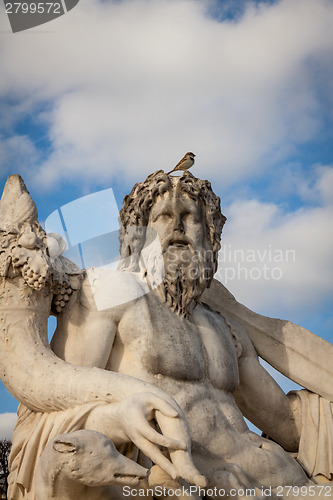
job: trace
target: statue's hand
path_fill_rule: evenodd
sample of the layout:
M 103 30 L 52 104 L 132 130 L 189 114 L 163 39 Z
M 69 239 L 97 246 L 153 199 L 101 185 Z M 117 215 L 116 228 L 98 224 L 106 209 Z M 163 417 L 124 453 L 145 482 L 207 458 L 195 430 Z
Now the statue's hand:
M 190 483 L 202 487 L 206 487 L 206 480 L 194 466 L 191 455 L 191 441 L 189 431 L 184 413 L 175 401 L 168 394 L 163 393 L 163 399 L 151 393 L 139 393 L 124 400 L 119 406 L 120 411 L 125 413 L 120 420 L 125 433 L 131 441 L 157 465 L 174 479 L 181 477 Z M 160 427 L 163 434 L 159 433 L 148 423 L 155 419 Z M 158 445 L 168 448 L 170 460 L 159 450 Z
M 172 406 L 164 397 L 163 399 L 152 393 L 138 393 L 127 398 L 117 405 L 116 413 L 118 414 L 119 438 L 125 441 L 131 441 L 148 457 L 172 477 L 177 478 L 179 474 L 174 466 L 163 454 L 159 448 L 160 445 L 171 450 L 186 450 L 188 445 L 189 437 L 186 426 L 180 426 L 185 431 L 176 435 L 176 439 L 168 437 L 156 431 L 152 426 L 152 422 L 155 418 L 157 412 L 174 421 L 185 420 L 183 413 L 177 404 L 172 399 Z
M 179 476 L 175 466 L 164 456 L 159 447 L 162 446 L 171 450 L 186 450 L 190 439 L 186 425 L 179 425 L 180 421 L 185 422 L 184 414 L 175 401 L 169 396 L 161 391 L 163 398 L 149 392 L 141 392 L 128 397 L 119 403 L 102 404 L 92 410 L 86 421 L 85 428 L 100 432 L 109 438 L 117 445 L 128 442 L 132 442 L 149 458 L 174 478 Z M 184 432 L 177 432 L 175 438 L 171 438 L 156 431 L 152 426 L 156 413 L 173 422 L 178 422 L 177 428 Z
M 206 486 L 206 480 L 194 466 L 191 456 L 191 440 L 185 417 L 180 407 L 169 395 L 160 391 L 161 395 L 148 392 L 143 392 L 132 395 L 118 403 L 108 404 L 102 404 L 94 409 L 87 418 L 85 428 L 102 432 L 113 441 L 115 445 L 127 442 L 132 442 L 150 459 L 174 479 L 181 477 L 190 483 L 202 487 Z M 163 434 L 156 431 L 152 426 L 155 419 Z M 170 460 L 160 450 L 160 446 L 168 449 Z

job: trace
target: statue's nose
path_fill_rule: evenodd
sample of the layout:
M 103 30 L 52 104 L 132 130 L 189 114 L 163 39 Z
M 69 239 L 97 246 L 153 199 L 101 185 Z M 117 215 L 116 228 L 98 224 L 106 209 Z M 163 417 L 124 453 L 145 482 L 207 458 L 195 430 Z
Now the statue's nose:
M 174 229 L 175 233 L 177 231 L 183 234 L 184 232 L 184 227 L 182 219 L 179 216 L 175 221 L 174 225 Z

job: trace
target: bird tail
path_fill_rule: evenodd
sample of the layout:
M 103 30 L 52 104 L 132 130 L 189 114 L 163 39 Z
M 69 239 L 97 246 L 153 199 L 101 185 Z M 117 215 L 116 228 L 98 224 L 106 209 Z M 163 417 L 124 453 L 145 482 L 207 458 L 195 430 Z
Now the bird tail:
M 172 170 L 167 173 L 167 175 L 169 175 L 176 170 L 175 169 L 174 167 Z

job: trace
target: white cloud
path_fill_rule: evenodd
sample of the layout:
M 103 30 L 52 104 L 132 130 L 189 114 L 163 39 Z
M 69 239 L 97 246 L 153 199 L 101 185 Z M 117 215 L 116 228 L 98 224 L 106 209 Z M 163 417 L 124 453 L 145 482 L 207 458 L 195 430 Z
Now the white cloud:
M 272 176 L 270 191 L 275 197 L 281 200 L 289 199 L 296 196 L 302 201 L 304 205 L 319 204 L 332 204 L 333 200 L 333 165 L 324 166 L 320 164 L 316 164 L 312 166 L 304 172 L 300 163 L 283 165 L 275 169 Z
M 29 138 L 28 136 L 16 134 L 6 138 L 2 137 L 0 133 L 0 174 L 11 174 L 14 166 L 19 169 L 23 168 L 23 171 L 29 172 L 29 168 L 32 168 L 35 164 L 39 162 L 39 153 L 34 144 Z
M 17 417 L 16 413 L 4 413 L 0 414 L 0 440 L 2 439 L 6 439 L 11 440 L 14 428 L 17 418 Z
M 320 114 L 323 110 L 317 91 L 318 86 L 332 80 L 332 68 L 328 63 L 333 46 L 333 3 L 326 0 L 283 0 L 272 5 L 249 7 L 238 22 L 219 22 L 208 16 L 206 0 L 129 0 L 100 3 L 96 0 L 82 0 L 77 7 L 47 27 L 54 32 L 46 32 L 45 26 L 36 29 L 37 37 L 30 33 L 4 37 L 0 62 L 2 69 L 0 92 L 29 102 L 33 113 L 35 103 L 46 100 L 54 103 L 49 115 L 53 154 L 32 173 L 39 183 L 52 184 L 61 178 L 111 179 L 120 174 L 136 181 L 138 170 L 144 175 L 159 168 L 169 169 L 188 150 L 194 150 L 198 157 L 197 172 L 211 178 L 223 176 L 225 185 L 268 168 L 276 161 L 292 151 L 299 144 L 316 136 L 323 125 Z
M 142 179 L 154 169 L 170 169 L 188 149 L 198 154 L 193 173 L 212 180 L 224 195 L 230 184 L 262 174 L 272 179 L 275 174 L 275 189 L 280 197 L 297 194 L 307 208 L 287 213 L 284 206 L 239 196 L 228 209 L 223 242 L 232 248 L 295 250 L 296 262 L 279 263 L 283 273 L 282 280 L 234 281 L 230 286 L 240 299 L 254 307 L 313 306 L 326 298 L 331 289 L 331 257 L 332 253 L 331 218 L 332 168 L 318 165 L 305 175 L 302 167 L 287 168 L 282 160 L 296 151 L 297 146 L 318 137 L 325 125 L 324 117 L 333 112 L 332 99 L 333 2 L 329 0 L 287 0 L 256 6 L 249 4 L 239 21 L 219 21 L 207 16 L 207 0 L 127 0 L 101 3 L 96 0 L 82 0 L 69 14 L 27 33 L 2 35 L 0 94 L 16 103 L 7 116 L 10 127 L 29 112 L 38 120 L 43 120 L 52 146 L 50 156 L 43 161 L 28 137 L 14 135 L 2 141 L 3 173 L 22 164 L 28 185 L 51 186 L 65 179 L 84 181 L 119 181 L 129 183 Z M 0 16 L 0 29 L 8 29 L 7 16 Z M 47 113 L 40 105 L 47 102 Z
M 265 203 L 254 199 L 248 200 L 236 200 L 227 210 L 228 219 L 223 236 L 220 276 L 239 300 L 254 309 L 263 311 L 296 310 L 313 310 L 332 299 L 333 265 L 332 267 L 333 244 L 332 221 L 333 215 L 332 194 L 333 168 L 325 167 L 317 167 L 316 172 L 317 176 L 311 188 L 305 178 L 301 179 L 302 190 L 310 200 L 318 202 L 314 205 L 285 213 L 282 207 L 273 203 Z
M 325 204 L 333 205 L 333 168 L 325 166 L 318 166 L 319 176 L 315 184 L 315 190 L 319 199 L 322 199 Z

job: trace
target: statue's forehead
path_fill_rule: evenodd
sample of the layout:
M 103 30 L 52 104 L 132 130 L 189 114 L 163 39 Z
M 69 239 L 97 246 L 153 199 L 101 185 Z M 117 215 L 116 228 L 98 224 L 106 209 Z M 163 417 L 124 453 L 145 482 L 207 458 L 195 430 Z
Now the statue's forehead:
M 202 204 L 200 200 L 194 200 L 185 190 L 174 188 L 164 192 L 164 193 L 158 195 L 152 207 L 152 212 L 160 211 L 158 210 L 163 209 L 171 209 L 174 211 L 187 209 L 193 211 L 202 211 Z
M 169 189 L 162 193 L 157 196 L 153 205 L 153 208 L 160 205 L 171 204 L 176 206 L 178 205 L 180 206 L 184 204 L 189 205 L 194 207 L 198 207 L 202 204 L 199 200 L 195 200 L 183 189 L 181 189 L 181 186 L 174 186 L 173 188 Z

